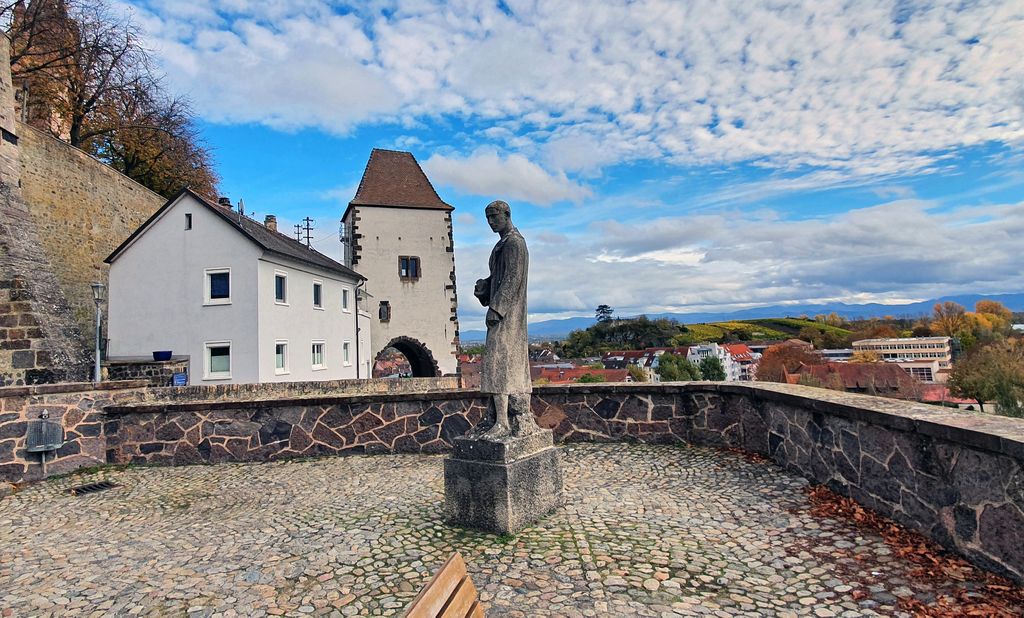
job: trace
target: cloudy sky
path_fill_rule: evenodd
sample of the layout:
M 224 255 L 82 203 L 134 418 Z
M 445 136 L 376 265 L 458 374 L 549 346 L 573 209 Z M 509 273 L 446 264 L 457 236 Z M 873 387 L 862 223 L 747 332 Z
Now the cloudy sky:
M 531 248 L 531 320 L 589 314 L 602 302 L 621 313 L 722 310 L 792 301 L 901 302 L 954 293 L 1020 292 L 1024 285 L 1024 69 L 1024 2 L 971 2 L 699 1 L 570 2 L 397 0 L 348 3 L 325 0 L 130 0 L 129 6 L 174 89 L 192 97 L 219 166 L 225 193 L 261 216 L 273 212 L 286 225 L 309 215 L 316 220 L 317 248 L 338 255 L 337 226 L 373 146 L 413 151 L 444 199 L 456 207 L 456 255 L 463 329 L 480 327 L 481 313 L 470 292 L 494 240 L 481 214 L 485 203 L 506 198 Z

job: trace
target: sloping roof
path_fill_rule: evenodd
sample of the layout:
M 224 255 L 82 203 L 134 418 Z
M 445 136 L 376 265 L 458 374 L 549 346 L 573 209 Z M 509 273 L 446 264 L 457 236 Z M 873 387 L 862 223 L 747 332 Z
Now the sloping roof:
M 409 152 L 379 149 L 375 148 L 371 153 L 356 193 L 349 205 L 381 206 L 444 210 L 451 211 L 453 207 L 441 200 L 413 155 Z
M 753 351 L 745 344 L 724 344 L 723 346 L 736 362 L 742 362 L 753 361 Z
M 897 365 L 889 363 L 853 363 L 827 362 L 819 365 L 802 365 L 795 373 L 787 375 L 787 382 L 795 376 L 797 380 L 789 383 L 798 383 L 800 374 L 810 375 L 821 382 L 826 383 L 831 375 L 838 375 L 845 390 L 851 390 L 872 388 L 883 390 L 897 390 L 904 386 L 910 386 L 918 381 Z
M 186 188 L 171 198 L 153 215 L 136 230 L 103 261 L 111 263 L 139 236 L 170 207 L 186 194 L 210 210 L 243 235 L 266 251 L 281 256 L 293 259 L 322 269 L 358 279 L 367 278 L 327 256 L 284 234 L 268 229 L 264 224 L 243 216 L 230 208 L 209 202 L 191 190 Z
M 537 368 L 531 371 L 531 377 L 534 381 L 544 379 L 554 384 L 575 382 L 584 375 L 589 374 L 602 377 L 605 382 L 622 382 L 631 381 L 628 370 L 624 369 L 597 369 L 585 367 L 578 367 L 571 369 Z

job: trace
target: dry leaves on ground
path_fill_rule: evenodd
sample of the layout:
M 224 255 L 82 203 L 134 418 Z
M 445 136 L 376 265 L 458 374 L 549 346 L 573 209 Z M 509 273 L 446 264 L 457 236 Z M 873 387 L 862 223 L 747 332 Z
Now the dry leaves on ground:
M 848 521 L 860 528 L 880 534 L 896 555 L 917 565 L 907 573 L 910 578 L 929 583 L 942 592 L 933 603 L 926 604 L 917 599 L 909 598 L 900 600 L 901 608 L 920 618 L 974 616 L 1016 618 L 1024 614 L 1024 587 L 1018 586 L 1006 579 L 975 567 L 961 558 L 951 554 L 929 539 L 863 507 L 852 499 L 838 494 L 819 484 L 806 489 L 812 506 L 811 513 L 816 516 Z

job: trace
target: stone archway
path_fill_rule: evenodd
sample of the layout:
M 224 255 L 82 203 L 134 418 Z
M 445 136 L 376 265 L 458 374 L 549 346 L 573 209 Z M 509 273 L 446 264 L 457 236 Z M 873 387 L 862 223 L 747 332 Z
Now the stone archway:
M 409 362 L 413 377 L 438 377 L 442 376 L 437 362 L 427 347 L 422 342 L 409 337 L 402 336 L 392 339 L 382 350 L 379 355 L 389 348 L 394 348 L 403 354 Z

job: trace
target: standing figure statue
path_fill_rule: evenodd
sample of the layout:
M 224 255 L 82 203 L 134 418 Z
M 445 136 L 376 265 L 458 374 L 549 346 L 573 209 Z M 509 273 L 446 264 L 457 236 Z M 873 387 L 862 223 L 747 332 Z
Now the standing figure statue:
M 481 393 L 490 396 L 487 417 L 472 433 L 476 437 L 495 440 L 510 436 L 518 437 L 530 434 L 538 429 L 530 409 L 531 383 L 528 352 L 527 321 L 527 291 L 528 253 L 525 239 L 512 224 L 509 204 L 503 201 L 494 201 L 487 206 L 485 212 L 489 227 L 501 236 L 489 256 L 489 276 L 476 282 L 474 294 L 488 310 L 486 315 L 487 337 L 481 372 Z

